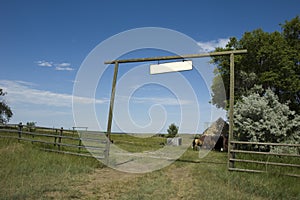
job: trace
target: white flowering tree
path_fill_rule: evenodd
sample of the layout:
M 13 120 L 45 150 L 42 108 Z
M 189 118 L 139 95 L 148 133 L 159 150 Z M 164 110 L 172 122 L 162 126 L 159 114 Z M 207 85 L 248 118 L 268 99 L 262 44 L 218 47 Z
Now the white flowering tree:
M 295 114 L 295 112 L 290 110 L 288 104 L 284 104 L 280 103 L 277 96 L 268 88 L 265 92 L 260 86 L 256 86 L 252 91 L 250 95 L 242 97 L 241 101 L 237 102 L 234 109 L 234 117 L 235 137 L 240 140 L 244 141 L 263 142 L 272 142 L 279 143 L 283 142 L 290 143 L 300 143 L 300 116 Z

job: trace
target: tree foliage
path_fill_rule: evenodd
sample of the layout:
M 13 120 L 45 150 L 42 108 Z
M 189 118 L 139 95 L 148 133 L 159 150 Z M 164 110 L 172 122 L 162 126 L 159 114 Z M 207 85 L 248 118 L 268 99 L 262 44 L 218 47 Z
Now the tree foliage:
M 270 33 L 265 32 L 261 29 L 258 29 L 251 32 L 246 32 L 239 41 L 236 37 L 232 37 L 225 48 L 217 48 L 216 51 L 244 49 L 248 50 L 248 54 L 235 55 L 235 100 L 238 101 L 244 96 L 249 95 L 249 91 L 256 84 L 262 85 L 264 89 L 270 88 L 278 97 L 281 103 L 290 102 L 289 104 L 290 108 L 300 114 L 300 20 L 298 16 L 290 21 L 286 21 L 282 26 L 282 32 L 277 31 Z M 213 57 L 212 62 L 217 65 L 217 70 L 215 70 L 215 76 L 212 87 L 212 103 L 218 107 L 227 108 L 229 97 L 229 76 L 230 62 L 228 56 Z M 220 89 L 220 84 L 224 84 L 226 96 L 226 99 L 223 98 L 224 94 Z
M 265 91 L 260 87 L 255 87 L 248 96 L 243 96 L 240 101 L 236 103 L 234 111 L 234 124 L 235 132 L 237 139 L 245 141 L 262 142 L 272 142 L 276 143 L 281 142 L 296 143 L 300 143 L 300 116 L 294 113 L 296 112 L 290 110 L 287 104 L 283 104 L 279 102 L 279 98 L 277 96 L 272 90 L 268 89 Z
M 27 122 L 27 124 L 26 125 L 29 132 L 35 132 L 36 128 L 36 122 Z
M 168 133 L 168 137 L 172 137 L 170 138 L 176 137 L 176 136 L 178 133 L 178 126 L 176 126 L 173 122 L 169 127 L 167 131 Z
M 13 114 L 10 108 L 5 101 L 3 97 L 7 94 L 0 88 L 0 124 L 3 124 L 8 122 L 13 115 Z

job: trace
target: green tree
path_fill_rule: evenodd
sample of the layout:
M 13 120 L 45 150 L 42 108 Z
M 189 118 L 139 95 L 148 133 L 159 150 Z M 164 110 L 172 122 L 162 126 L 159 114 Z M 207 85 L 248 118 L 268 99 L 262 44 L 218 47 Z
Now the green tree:
M 175 125 L 175 123 L 172 123 L 169 127 L 167 131 L 168 133 L 168 137 L 175 138 L 178 133 L 178 126 Z
M 217 48 L 216 51 L 243 49 L 247 49 L 249 53 L 235 56 L 235 100 L 238 101 L 244 96 L 248 95 L 251 88 L 256 84 L 262 85 L 264 89 L 270 88 L 278 97 L 281 103 L 290 102 L 289 104 L 290 108 L 300 114 L 300 43 L 300 20 L 298 16 L 290 21 L 286 21 L 285 24 L 281 25 L 283 31 L 281 32 L 276 31 L 271 33 L 264 32 L 262 29 L 258 29 L 251 32 L 246 32 L 239 41 L 237 38 L 231 38 L 225 48 Z M 219 56 L 212 59 L 212 63 L 217 64 L 217 70 L 215 70 L 215 76 L 212 87 L 212 103 L 218 107 L 224 108 L 228 108 L 229 92 L 229 74 L 230 62 L 228 56 Z M 220 91 L 220 84 L 224 84 L 225 92 Z
M 295 48 L 299 51 L 300 49 L 300 42 L 299 38 L 300 32 L 300 25 L 299 20 L 300 22 L 299 16 L 297 16 L 290 21 L 286 21 L 285 24 L 281 25 L 283 29 L 283 34 L 284 36 L 287 40 L 290 45 Z
M 27 125 L 27 129 L 30 131 L 28 132 L 34 132 L 36 129 L 36 122 L 27 122 L 26 127 Z
M 278 143 L 282 142 L 295 143 L 300 143 L 300 116 L 294 113 L 296 112 L 290 110 L 287 104 L 280 103 L 278 97 L 272 90 L 268 89 L 265 92 L 262 87 L 254 87 L 250 95 L 241 97 L 241 101 L 236 103 L 234 111 L 234 123 L 235 137 L 240 140 L 246 141 L 261 142 L 273 142 Z
M 8 122 L 13 115 L 13 114 L 10 108 L 5 101 L 3 97 L 7 94 L 0 88 L 0 124 L 3 124 Z

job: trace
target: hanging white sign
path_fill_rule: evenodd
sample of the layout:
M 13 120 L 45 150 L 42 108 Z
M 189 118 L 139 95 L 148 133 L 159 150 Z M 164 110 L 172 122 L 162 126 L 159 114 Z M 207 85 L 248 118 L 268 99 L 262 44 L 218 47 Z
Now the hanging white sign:
M 188 70 L 192 70 L 192 61 L 182 61 L 178 62 L 171 62 L 159 64 L 154 64 L 150 65 L 150 74 L 158 74 L 162 73 L 175 72 Z

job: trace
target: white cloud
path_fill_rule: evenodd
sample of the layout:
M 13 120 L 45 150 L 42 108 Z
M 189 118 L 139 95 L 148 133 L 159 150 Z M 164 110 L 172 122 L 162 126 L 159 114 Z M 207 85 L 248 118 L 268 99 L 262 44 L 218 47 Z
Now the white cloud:
M 193 103 L 191 102 L 193 101 L 179 99 L 168 97 L 150 97 L 152 98 L 146 97 L 131 97 L 130 100 L 132 100 L 133 103 L 146 104 L 156 104 L 168 106 L 186 105 Z M 126 98 L 125 96 L 124 98 Z
M 67 67 L 71 66 L 71 64 L 66 62 L 64 62 L 62 63 L 56 64 L 57 67 Z
M 55 70 L 60 71 L 73 71 L 74 69 L 75 68 L 68 67 L 64 67 L 56 66 Z
M 98 104 L 103 104 L 109 101 L 106 99 L 101 99 L 99 100 L 91 98 L 74 96 L 70 94 L 57 93 L 49 91 L 35 89 L 33 88 L 34 84 L 26 82 L 20 81 L 0 80 L 0 86 L 7 94 L 5 97 L 8 102 L 12 104 L 30 104 L 50 106 L 61 107 L 72 107 L 72 99 L 77 102 L 84 104 L 89 104 L 93 103 Z
M 55 63 L 51 61 L 40 60 L 42 61 L 37 61 L 36 64 L 41 67 L 54 67 L 55 65 L 55 70 L 60 71 L 72 71 L 75 69 L 71 67 L 71 63 L 65 62 L 59 63 Z
M 18 80 L 16 81 L 15 82 L 21 85 L 25 85 L 31 87 L 37 86 L 37 84 L 30 82 Z M 0 82 L 1 84 L 1 79 Z
M 71 66 L 71 63 L 63 62 L 61 63 L 55 64 L 56 68 L 55 66 L 55 70 L 60 71 L 72 71 L 75 69 L 69 66 Z
M 216 50 L 214 49 L 218 47 L 222 47 L 224 48 L 229 41 L 229 38 L 220 38 L 220 39 L 208 41 L 207 42 L 203 42 L 201 41 L 197 43 L 200 48 L 200 52 L 210 52 Z
M 53 66 L 53 62 L 48 62 L 50 61 L 41 60 L 43 61 L 38 61 L 36 62 L 38 66 L 43 67 L 52 67 Z

